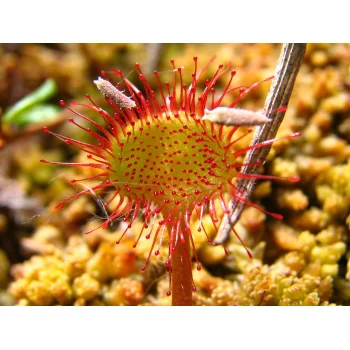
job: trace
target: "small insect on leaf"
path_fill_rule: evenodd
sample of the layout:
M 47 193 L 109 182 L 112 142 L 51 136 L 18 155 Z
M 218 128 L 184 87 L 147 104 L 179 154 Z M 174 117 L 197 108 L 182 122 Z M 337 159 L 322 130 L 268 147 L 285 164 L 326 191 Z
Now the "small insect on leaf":
M 96 79 L 94 82 L 97 87 L 103 95 L 114 103 L 121 108 L 135 108 L 136 106 L 135 102 L 130 98 L 124 94 L 120 91 L 108 81 L 103 79 L 100 76 L 97 81 Z
M 263 112 L 256 112 L 242 109 L 225 107 L 218 107 L 212 110 L 205 109 L 205 113 L 202 119 L 210 121 L 217 124 L 222 124 L 228 126 L 253 126 L 262 125 L 271 121 L 265 116 Z

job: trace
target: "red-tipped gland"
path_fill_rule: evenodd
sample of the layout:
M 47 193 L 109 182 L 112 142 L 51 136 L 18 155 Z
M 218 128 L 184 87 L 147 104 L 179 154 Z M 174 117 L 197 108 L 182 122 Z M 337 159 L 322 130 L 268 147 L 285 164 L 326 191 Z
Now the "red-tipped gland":
M 61 203 L 57 205 L 57 207 L 56 205 L 54 209 L 58 211 L 58 210 L 62 209 L 65 203 Z

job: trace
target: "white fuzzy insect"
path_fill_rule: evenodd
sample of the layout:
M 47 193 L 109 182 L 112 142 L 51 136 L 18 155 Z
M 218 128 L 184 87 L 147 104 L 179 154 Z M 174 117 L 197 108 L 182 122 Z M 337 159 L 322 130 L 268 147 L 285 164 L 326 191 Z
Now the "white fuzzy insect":
M 136 106 L 135 102 L 132 99 L 125 95 L 120 91 L 113 85 L 110 82 L 99 77 L 97 81 L 96 79 L 94 82 L 97 87 L 103 95 L 112 101 L 121 108 L 135 108 Z
M 205 109 L 205 113 L 202 119 L 204 120 L 208 120 L 214 123 L 221 124 L 228 126 L 253 126 L 262 125 L 272 121 L 266 117 L 262 111 L 257 112 L 253 111 L 235 108 L 223 107 L 218 107 L 212 110 Z

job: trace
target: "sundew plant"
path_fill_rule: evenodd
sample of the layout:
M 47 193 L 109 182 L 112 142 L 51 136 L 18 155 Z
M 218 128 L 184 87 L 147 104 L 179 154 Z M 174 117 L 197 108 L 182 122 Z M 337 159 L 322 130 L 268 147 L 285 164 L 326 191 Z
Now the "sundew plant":
M 108 104 L 108 110 L 102 109 L 88 95 L 89 104 L 83 105 L 98 114 L 104 123 L 99 123 L 76 111 L 62 101 L 62 105 L 70 109 L 77 118 L 69 118 L 70 122 L 89 133 L 97 141 L 91 144 L 60 135 L 46 128 L 44 130 L 59 138 L 67 144 L 87 153 L 88 162 L 82 163 L 41 162 L 77 167 L 92 167 L 99 173 L 84 179 L 73 179 L 72 183 L 100 179 L 99 183 L 72 196 L 58 206 L 59 209 L 67 202 L 82 195 L 95 191 L 108 189 L 114 195 L 105 205 L 109 212 L 108 218 L 96 229 L 107 226 L 122 215 L 128 224 L 117 243 L 121 241 L 139 215 L 143 217 L 143 225 L 135 244 L 144 236 L 152 241 L 152 246 L 141 271 L 146 269 L 152 254 L 159 255 L 161 244 L 168 244 L 168 258 L 165 265 L 169 273 L 170 283 L 168 294 L 172 296 L 172 305 L 192 305 L 192 292 L 196 289 L 192 276 L 192 257 L 196 260 L 197 270 L 201 269 L 197 256 L 190 223 L 193 218 L 198 219 L 199 225 L 197 230 L 207 236 L 208 244 L 212 243 L 201 220 L 208 212 L 216 231 L 219 225 L 217 202 L 224 213 L 229 213 L 228 198 L 242 201 L 278 219 L 282 218 L 279 214 L 271 213 L 243 198 L 243 190 L 236 187 L 237 178 L 248 177 L 256 179 L 274 179 L 270 176 L 246 174 L 240 171 L 243 165 L 258 165 L 241 163 L 244 155 L 253 148 L 269 146 L 276 140 L 271 140 L 254 146 L 237 148 L 238 141 L 250 134 L 252 130 L 245 127 L 243 133 L 240 124 L 253 125 L 247 120 L 239 122 L 242 115 L 253 118 L 255 114 L 240 112 L 236 107 L 245 95 L 273 76 L 247 87 L 230 87 L 236 72 L 229 66 L 219 65 L 213 77 L 205 81 L 201 79 L 206 68 L 213 60 L 200 69 L 195 56 L 192 77 L 188 83 L 183 79 L 183 68 L 178 68 L 172 59 L 173 77 L 172 83 L 162 82 L 158 73 L 154 73 L 159 90 L 155 92 L 137 64 L 140 87 L 135 86 L 118 71 L 112 71 L 121 83 L 113 85 L 104 72 L 95 83 L 104 96 Z M 223 106 L 230 115 L 238 120 L 227 127 L 224 122 Z M 226 87 L 218 93 L 214 90 L 219 79 L 227 79 Z M 220 111 L 220 123 L 214 123 L 216 111 Z M 89 123 L 92 128 L 86 128 L 79 123 L 79 119 Z M 222 106 L 224 101 L 231 99 L 230 105 Z

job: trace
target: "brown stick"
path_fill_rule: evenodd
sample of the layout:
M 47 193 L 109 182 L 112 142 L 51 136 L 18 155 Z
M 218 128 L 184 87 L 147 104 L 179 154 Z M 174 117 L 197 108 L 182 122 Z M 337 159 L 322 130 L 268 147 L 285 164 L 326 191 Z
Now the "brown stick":
M 190 241 L 189 234 L 183 231 L 185 227 L 184 223 L 181 226 L 185 242 L 181 242 L 180 238 L 178 239 L 175 247 L 175 251 L 171 252 L 172 260 L 172 306 L 192 306 L 192 279 L 191 258 Z
M 275 77 L 266 100 L 264 109 L 266 113 L 265 116 L 271 119 L 271 123 L 267 123 L 257 128 L 253 136 L 250 146 L 256 145 L 274 138 L 283 119 L 285 112 L 270 112 L 281 107 L 287 107 L 295 81 L 298 72 L 305 53 L 306 44 L 284 44 L 279 59 L 276 69 Z M 241 200 L 233 199 L 229 204 L 230 214 L 226 214 L 223 218 L 217 235 L 213 243 L 215 245 L 222 244 L 228 239 L 230 230 L 237 222 L 245 205 Z M 255 148 L 246 154 L 244 163 L 249 164 L 254 164 L 259 159 L 265 160 L 270 150 L 271 146 Z M 255 180 L 251 178 L 240 178 L 236 185 L 238 190 L 243 190 L 243 199 L 248 200 L 253 189 Z M 244 174 L 252 174 L 256 173 L 260 165 L 248 166 L 243 167 L 241 172 Z
M 145 73 L 148 74 L 152 74 L 154 70 L 156 70 L 159 64 L 160 59 L 165 48 L 166 44 L 162 43 L 148 43 L 150 44 L 146 44 L 147 54 L 147 59 L 145 67 Z

